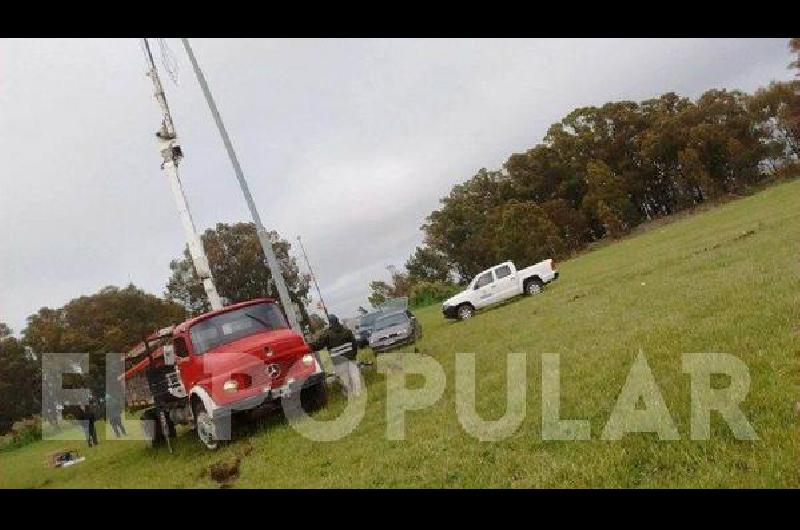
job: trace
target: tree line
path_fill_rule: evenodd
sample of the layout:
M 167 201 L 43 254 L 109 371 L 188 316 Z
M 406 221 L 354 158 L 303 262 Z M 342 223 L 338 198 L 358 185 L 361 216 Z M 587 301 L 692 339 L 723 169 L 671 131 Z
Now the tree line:
M 40 366 L 22 341 L 12 336 L 12 330 L 5 324 L 0 321 L 0 436 L 9 431 L 16 420 L 28 417 L 39 410 L 39 397 L 41 389 Z
M 370 302 L 377 305 L 390 296 L 410 296 L 414 301 L 418 285 L 430 292 L 433 286 L 444 296 L 453 282 L 464 283 L 489 266 L 509 259 L 525 266 L 549 257 L 565 258 L 600 240 L 622 236 L 640 224 L 724 197 L 745 193 L 765 183 L 797 175 L 800 152 L 800 82 L 774 82 L 750 95 L 738 90 L 711 89 L 694 100 L 671 92 L 641 102 L 621 101 L 575 109 L 548 129 L 542 142 L 524 152 L 512 154 L 498 170 L 481 169 L 465 182 L 455 185 L 423 223 L 424 244 L 414 250 L 403 269 L 391 268 L 390 280 L 370 282 Z M 791 39 L 790 47 L 799 57 L 791 66 L 800 70 L 800 39 Z

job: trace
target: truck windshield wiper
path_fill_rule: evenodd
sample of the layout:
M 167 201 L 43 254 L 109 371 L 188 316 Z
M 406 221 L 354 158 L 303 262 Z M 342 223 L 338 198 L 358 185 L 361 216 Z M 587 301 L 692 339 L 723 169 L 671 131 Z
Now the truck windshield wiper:
M 245 316 L 250 318 L 256 321 L 264 326 L 265 328 L 270 330 L 273 329 L 272 326 L 260 318 L 255 316 L 248 313 L 244 313 Z

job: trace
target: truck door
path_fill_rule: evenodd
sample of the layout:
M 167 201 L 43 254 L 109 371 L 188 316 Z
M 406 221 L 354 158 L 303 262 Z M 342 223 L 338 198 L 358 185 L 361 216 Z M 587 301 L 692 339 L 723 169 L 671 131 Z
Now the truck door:
M 173 343 L 176 359 L 176 368 L 186 391 L 190 392 L 195 382 L 204 377 L 202 359 L 191 355 L 185 337 L 175 337 Z
M 494 283 L 493 272 L 490 270 L 480 274 L 477 278 L 473 287 L 474 293 L 472 299 L 475 307 L 478 308 L 491 304 L 494 297 Z
M 178 377 L 183 388 L 184 394 L 187 395 L 190 390 L 186 383 L 187 379 L 191 380 L 191 369 L 188 364 L 189 360 L 189 353 L 186 341 L 183 337 L 174 337 L 172 344 L 172 348 L 175 359 L 175 370 Z M 182 372 L 183 367 L 186 367 L 190 373 L 188 379 Z
M 514 297 L 518 292 L 518 284 L 515 272 L 509 264 L 504 264 L 494 269 L 495 280 L 494 296 L 493 303 L 502 301 Z

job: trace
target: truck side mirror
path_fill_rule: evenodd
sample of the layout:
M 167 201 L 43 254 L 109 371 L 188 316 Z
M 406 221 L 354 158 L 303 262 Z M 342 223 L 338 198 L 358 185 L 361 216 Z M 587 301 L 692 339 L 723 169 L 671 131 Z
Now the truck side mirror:
M 175 365 L 176 361 L 175 350 L 174 345 L 168 344 L 163 346 L 163 356 L 165 365 L 171 366 Z

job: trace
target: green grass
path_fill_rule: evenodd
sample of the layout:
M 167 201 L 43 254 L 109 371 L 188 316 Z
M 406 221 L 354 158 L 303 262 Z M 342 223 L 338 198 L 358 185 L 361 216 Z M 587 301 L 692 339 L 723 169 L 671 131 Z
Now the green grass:
M 799 317 L 800 181 L 794 181 L 680 220 L 662 225 L 559 264 L 562 277 L 539 297 L 522 299 L 479 314 L 471 321 L 456 323 L 443 320 L 436 305 L 416 311 L 426 332 L 417 348 L 440 361 L 448 375 L 446 392 L 432 408 L 408 413 L 406 441 L 386 440 L 385 378 L 370 368 L 366 372 L 369 395 L 365 419 L 351 435 L 337 442 L 311 442 L 296 434 L 279 415 L 260 425 L 250 425 L 235 442 L 214 453 L 205 452 L 190 432 L 178 437 L 173 452 L 146 450 L 142 441 L 102 442 L 98 448 L 86 449 L 82 442 L 43 441 L 0 455 L 0 487 L 216 487 L 202 472 L 212 463 L 232 459 L 251 446 L 234 487 L 795 487 L 800 485 L 797 418 Z M 680 370 L 683 352 L 727 352 L 747 363 L 752 379 L 749 395 L 742 407 L 760 439 L 754 442 L 736 440 L 723 420 L 714 416 L 710 441 L 690 440 L 689 377 Z M 498 418 L 505 412 L 505 352 L 526 352 L 528 365 L 527 418 L 517 432 L 503 442 L 480 442 L 463 431 L 455 415 L 453 369 L 455 352 L 476 352 L 478 365 L 478 409 L 484 418 Z M 598 439 L 638 350 L 644 352 L 679 431 L 681 441 L 658 442 L 653 434 L 629 434 L 617 443 Z M 561 417 L 589 419 L 592 427 L 592 440 L 574 442 L 541 440 L 540 359 L 543 352 L 561 353 Z M 69 469 L 46 469 L 43 455 L 59 447 L 80 447 L 88 460 Z M 338 398 L 320 416 L 334 416 L 344 405 Z

